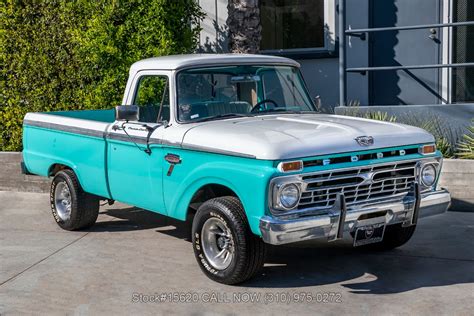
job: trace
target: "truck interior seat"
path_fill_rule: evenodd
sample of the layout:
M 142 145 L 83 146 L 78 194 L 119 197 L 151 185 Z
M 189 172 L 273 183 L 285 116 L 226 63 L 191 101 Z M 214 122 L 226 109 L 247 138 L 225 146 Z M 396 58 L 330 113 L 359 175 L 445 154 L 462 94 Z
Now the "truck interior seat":
M 221 115 L 231 113 L 245 114 L 249 113 L 251 109 L 251 105 L 247 102 L 243 101 L 233 101 L 231 102 L 213 102 L 207 103 L 207 107 L 209 116 Z

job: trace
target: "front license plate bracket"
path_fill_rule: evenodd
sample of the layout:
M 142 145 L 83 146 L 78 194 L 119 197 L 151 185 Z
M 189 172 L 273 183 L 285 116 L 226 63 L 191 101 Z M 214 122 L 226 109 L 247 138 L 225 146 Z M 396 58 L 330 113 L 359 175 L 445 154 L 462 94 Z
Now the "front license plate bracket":
M 354 247 L 361 246 L 369 244 L 381 242 L 383 240 L 386 224 L 384 223 L 378 223 L 376 224 L 366 225 L 358 227 L 354 235 L 354 240 L 353 245 Z

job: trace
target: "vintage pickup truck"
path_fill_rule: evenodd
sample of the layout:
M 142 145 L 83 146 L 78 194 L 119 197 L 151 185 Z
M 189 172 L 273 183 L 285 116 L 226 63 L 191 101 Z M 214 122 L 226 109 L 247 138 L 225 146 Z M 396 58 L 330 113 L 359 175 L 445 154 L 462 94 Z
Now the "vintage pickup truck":
M 68 230 L 85 229 L 94 224 L 98 216 L 100 200 L 122 202 L 182 220 L 192 220 L 192 241 L 197 262 L 208 277 L 222 283 L 235 284 L 253 277 L 264 264 L 267 243 L 277 245 L 319 238 L 330 241 L 353 237 L 353 245 L 373 249 L 391 249 L 405 244 L 413 234 L 419 217 L 445 212 L 450 203 L 450 193 L 437 187 L 442 161 L 433 136 L 421 129 L 405 125 L 344 116 L 319 114 L 308 92 L 296 61 L 284 58 L 260 55 L 173 55 L 143 60 L 132 65 L 122 104 L 113 109 L 39 113 L 28 113 L 24 119 L 22 170 L 26 173 L 52 177 L 50 200 L 54 219 L 61 228 Z

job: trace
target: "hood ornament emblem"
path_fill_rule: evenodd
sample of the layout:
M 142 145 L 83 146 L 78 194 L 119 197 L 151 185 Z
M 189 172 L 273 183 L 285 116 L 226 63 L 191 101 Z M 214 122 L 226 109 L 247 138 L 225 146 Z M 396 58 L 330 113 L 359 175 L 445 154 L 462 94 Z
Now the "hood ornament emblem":
M 358 136 L 360 137 L 356 137 L 355 139 L 360 146 L 370 146 L 374 144 L 374 138 L 371 136 Z

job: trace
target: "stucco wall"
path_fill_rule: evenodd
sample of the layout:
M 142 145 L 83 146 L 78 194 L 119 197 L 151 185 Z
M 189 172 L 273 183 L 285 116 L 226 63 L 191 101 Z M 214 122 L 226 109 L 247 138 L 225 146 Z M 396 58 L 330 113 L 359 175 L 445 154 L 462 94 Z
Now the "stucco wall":
M 28 176 L 21 174 L 20 161 L 21 163 L 21 153 L 15 152 L 0 152 L 0 191 L 11 191 L 34 192 L 48 192 L 50 183 L 48 178 L 46 178 L 35 176 Z
M 228 52 L 228 41 L 226 20 L 228 15 L 228 0 L 198 0 L 199 4 L 205 13 L 207 15 L 201 24 L 202 30 L 199 37 L 200 49 L 201 52 L 214 52 L 223 53 Z
M 450 191 L 452 199 L 452 209 L 474 212 L 474 160 L 459 160 L 445 159 L 443 165 L 443 171 L 440 180 L 440 186 L 445 187 Z

